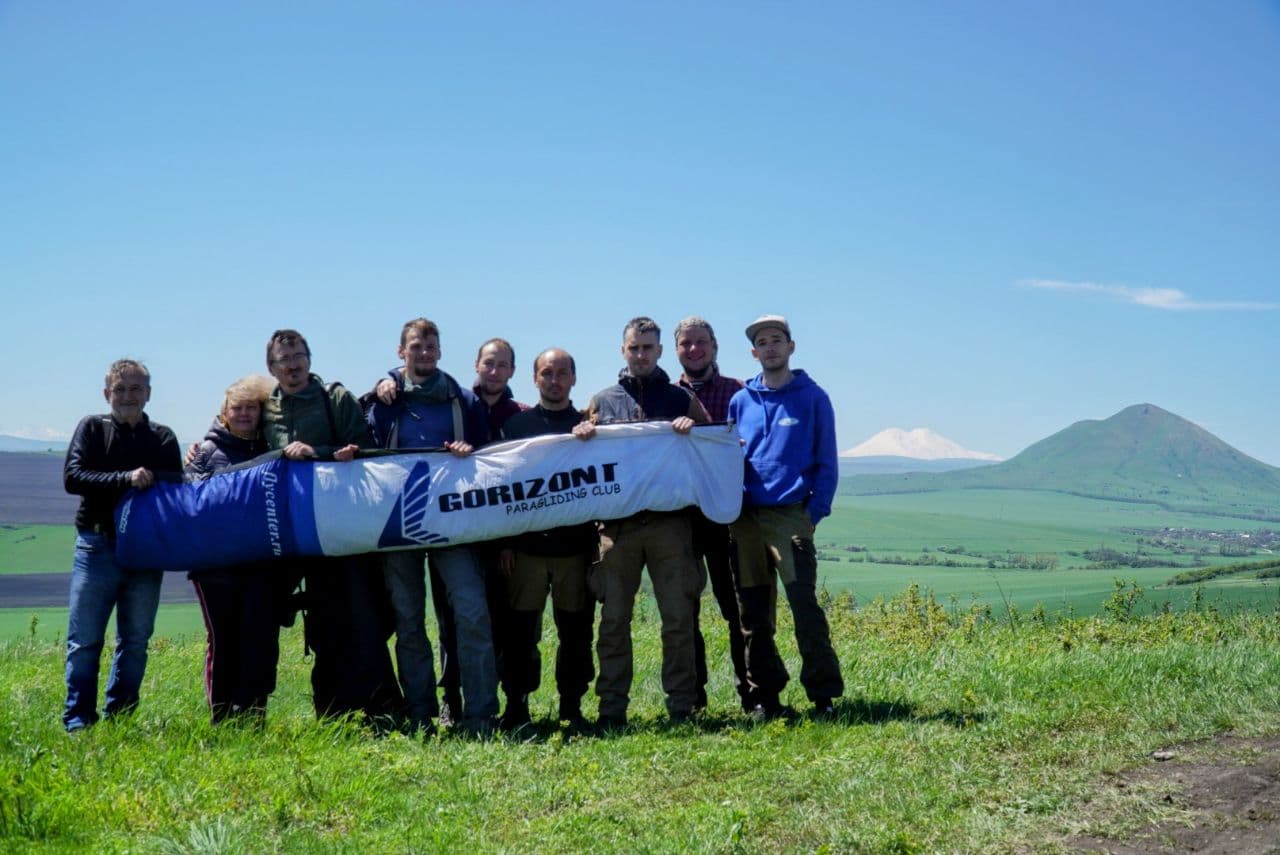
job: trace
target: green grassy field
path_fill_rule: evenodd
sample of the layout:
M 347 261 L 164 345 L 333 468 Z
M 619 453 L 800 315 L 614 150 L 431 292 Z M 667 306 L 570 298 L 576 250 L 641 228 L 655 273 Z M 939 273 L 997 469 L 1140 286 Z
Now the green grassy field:
M 1161 611 L 1167 605 L 1183 609 L 1197 597 L 1221 610 L 1275 611 L 1280 608 L 1280 585 L 1277 580 L 1227 579 L 1206 581 L 1198 594 L 1195 586 L 1164 586 L 1172 571 L 1166 568 L 1043 571 L 970 569 L 819 562 L 820 581 L 832 592 L 848 591 L 863 605 L 879 597 L 887 597 L 914 583 L 932 591 L 941 602 L 967 607 L 973 599 L 990 606 L 997 615 L 1005 615 L 1010 603 L 1023 615 L 1039 604 L 1053 616 L 1098 614 L 1118 581 L 1136 584 L 1145 591 L 1144 606 L 1150 611 Z
M 839 496 L 834 514 L 818 528 L 817 543 L 829 560 L 820 561 L 821 580 L 833 592 L 850 591 L 860 604 L 891 595 L 914 582 L 934 591 L 939 600 L 966 606 L 974 598 L 1007 616 L 1009 604 L 1025 614 L 1039 604 L 1052 614 L 1097 614 L 1118 580 L 1135 583 L 1147 592 L 1146 608 L 1183 607 L 1198 596 L 1221 609 L 1275 610 L 1280 604 L 1280 580 L 1255 580 L 1243 575 L 1207 581 L 1198 594 L 1194 586 L 1164 587 L 1165 582 L 1192 562 L 1191 556 L 1139 543 L 1140 535 L 1125 530 L 1167 527 L 1250 532 L 1269 526 L 1258 521 L 1159 511 L 1148 505 L 1097 500 L 1040 491 L 960 490 L 945 492 L 874 496 Z M 70 526 L 27 526 L 0 529 L 0 572 L 67 571 L 75 532 Z M 1103 547 L 1129 554 L 1140 548 L 1167 567 L 1087 569 L 1086 551 Z M 201 624 L 191 607 L 165 607 L 159 626 L 166 632 L 197 632 Z M 1016 555 L 1051 556 L 1057 566 L 1049 571 L 988 567 L 991 556 L 1003 563 Z M 0 609 L 0 639 L 17 637 L 26 631 L 30 610 Z M 926 554 L 968 565 L 963 567 L 915 566 L 863 560 L 867 556 L 914 560 Z M 38 627 L 39 638 L 55 638 L 65 625 L 65 610 L 47 610 Z M 1202 557 L 1208 565 L 1249 560 L 1210 554 Z M 941 548 L 964 547 L 965 555 L 940 552 Z M 844 551 L 851 544 L 866 548 L 865 554 Z
M 1039 603 L 1052 614 L 1097 614 L 1119 580 L 1136 584 L 1147 592 L 1143 605 L 1150 610 L 1185 606 L 1198 596 L 1221 609 L 1275 610 L 1280 604 L 1280 587 L 1275 580 L 1230 577 L 1206 582 L 1199 593 L 1191 586 L 1168 587 L 1164 584 L 1192 557 L 1138 542 L 1141 536 L 1125 530 L 1164 527 L 1251 532 L 1267 526 L 1262 522 L 1156 511 L 1145 505 L 1097 500 L 1037 491 L 961 490 L 946 492 L 875 496 L 840 496 L 834 515 L 819 526 L 816 542 L 829 560 L 820 561 L 820 577 L 831 591 L 850 591 L 860 603 L 888 596 L 914 582 L 931 590 L 945 603 L 954 598 L 964 607 L 974 598 L 1005 614 L 1010 604 L 1023 614 Z M 1091 562 L 1083 553 L 1101 547 L 1129 554 L 1138 549 L 1168 566 L 1143 568 L 1085 569 Z M 1019 555 L 1051 557 L 1057 566 L 1047 571 L 988 567 L 988 557 L 1002 562 Z M 965 567 L 917 566 L 866 561 L 866 556 L 915 560 L 928 556 L 961 562 Z M 1211 554 L 1202 558 L 1209 565 L 1247 560 Z M 845 552 L 849 545 L 864 547 L 866 552 Z M 965 555 L 939 551 L 963 547 Z
M 9 608 L 0 610 L 0 642 L 30 638 L 41 641 L 52 641 L 66 639 L 67 608 Z M 157 613 L 155 637 L 177 639 L 193 638 L 204 639 L 205 632 L 199 606 L 195 604 L 161 605 Z M 114 621 L 108 629 L 108 637 L 113 637 Z
M 69 572 L 75 540 L 75 530 L 73 526 L 31 525 L 0 525 L 0 574 L 46 572 Z
M 422 742 L 396 734 L 378 739 L 358 725 L 319 725 L 312 720 L 298 629 L 286 633 L 280 680 L 264 731 L 209 726 L 201 690 L 203 644 L 195 639 L 155 642 L 138 714 L 68 738 L 59 729 L 62 647 L 41 639 L 0 642 L 0 849 L 7 852 L 530 852 L 534 851 L 723 852 L 1060 852 L 1071 833 L 1122 837 L 1149 821 L 1174 819 L 1178 810 L 1139 786 L 1121 790 L 1107 784 L 1110 773 L 1143 762 L 1155 748 L 1224 731 L 1250 736 L 1280 731 L 1280 617 L 1201 610 L 1156 616 L 995 622 L 972 610 L 956 612 L 909 591 L 882 608 L 853 611 L 837 597 L 830 618 L 848 689 L 835 721 L 800 719 L 753 726 L 729 710 L 733 695 L 722 638 L 712 636 L 712 708 L 700 721 L 671 727 L 662 715 L 657 618 L 647 603 L 635 625 L 637 675 L 630 728 L 604 737 L 577 736 L 543 723 L 514 736 L 478 741 L 448 734 Z M 543 718 L 554 705 L 550 656 L 544 656 L 544 686 L 532 706 Z M 789 619 L 782 613 L 779 626 L 784 658 L 797 662 Z M 803 691 L 793 683 L 784 700 L 804 709 Z
M 873 550 L 900 550 L 918 552 L 922 546 L 959 545 L 981 551 L 1063 552 L 1097 547 L 1100 543 L 1119 548 L 1136 546 L 1136 536 L 1122 533 L 1125 528 L 1183 527 L 1216 530 L 1253 531 L 1275 525 L 1252 520 L 1161 511 L 1149 505 L 1091 499 L 1051 492 L 1012 490 L 959 490 L 942 492 L 876 496 L 839 496 L 836 505 L 840 512 L 824 522 L 819 530 L 819 540 L 830 539 L 864 544 Z

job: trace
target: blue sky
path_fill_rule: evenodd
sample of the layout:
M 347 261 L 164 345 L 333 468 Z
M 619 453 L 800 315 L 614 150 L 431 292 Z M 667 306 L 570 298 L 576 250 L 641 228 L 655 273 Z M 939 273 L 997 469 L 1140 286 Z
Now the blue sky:
M 295 326 L 311 339 L 316 372 L 362 392 L 393 363 L 400 324 L 422 314 L 441 324 L 444 369 L 468 381 L 479 342 L 500 334 L 517 346 L 516 396 L 532 400 L 531 359 L 543 346 L 565 346 L 578 358 L 577 404 L 615 378 L 624 321 L 648 313 L 664 326 L 664 368 L 679 373 L 670 332 L 682 316 L 701 313 L 716 326 L 725 374 L 755 374 L 742 328 L 765 311 L 788 315 L 797 341 L 795 360 L 832 394 L 843 449 L 887 427 L 929 427 L 970 448 L 1008 456 L 1073 422 L 1149 401 L 1193 420 L 1249 454 L 1280 466 L 1280 400 L 1274 380 L 1280 343 L 1280 3 L 1240 2 L 780 3 L 85 3 L 0 0 L 0 280 L 5 306 L 0 359 L 16 382 L 0 412 L 0 434 L 68 434 L 82 414 L 102 410 L 101 372 L 117 356 L 143 358 L 153 371 L 151 414 L 189 440 L 201 436 L 230 381 L 263 368 L 264 343 L 273 328 Z

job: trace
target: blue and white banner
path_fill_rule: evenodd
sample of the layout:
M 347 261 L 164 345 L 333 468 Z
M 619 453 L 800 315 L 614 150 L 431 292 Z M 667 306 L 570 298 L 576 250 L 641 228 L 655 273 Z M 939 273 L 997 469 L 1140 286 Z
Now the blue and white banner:
M 118 560 L 123 566 L 184 571 L 237 564 L 274 557 L 340 555 L 481 541 L 590 521 L 623 518 L 643 510 L 666 511 L 696 505 L 714 522 L 729 523 L 738 517 L 742 496 L 743 458 L 736 434 L 728 425 L 697 426 L 687 435 L 676 434 L 666 422 L 600 426 L 592 440 L 554 434 L 492 445 L 463 459 L 442 451 L 367 458 L 347 463 L 274 460 L 191 484 L 162 484 L 127 494 L 116 510 Z

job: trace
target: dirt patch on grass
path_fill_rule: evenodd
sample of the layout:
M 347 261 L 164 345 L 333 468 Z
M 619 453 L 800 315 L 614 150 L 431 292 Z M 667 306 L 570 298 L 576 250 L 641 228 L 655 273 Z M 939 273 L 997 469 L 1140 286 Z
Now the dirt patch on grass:
M 1225 735 L 1213 739 L 1173 746 L 1153 753 L 1152 763 L 1114 775 L 1104 784 L 1099 803 L 1122 807 L 1123 815 L 1106 817 L 1107 809 L 1095 810 L 1087 818 L 1089 828 L 1112 823 L 1129 830 L 1119 834 L 1076 836 L 1063 841 L 1066 851 L 1137 855 L 1190 852 L 1241 855 L 1280 854 L 1280 737 L 1248 738 Z M 1141 822 L 1142 817 L 1157 816 L 1153 821 Z M 1141 821 L 1134 830 L 1133 820 Z

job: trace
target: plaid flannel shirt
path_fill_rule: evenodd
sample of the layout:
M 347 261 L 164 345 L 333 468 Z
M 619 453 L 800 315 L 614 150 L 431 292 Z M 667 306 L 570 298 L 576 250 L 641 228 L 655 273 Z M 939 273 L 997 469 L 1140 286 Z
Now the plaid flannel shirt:
M 717 365 L 712 365 L 706 379 L 700 383 L 700 387 L 696 387 L 686 374 L 682 374 L 678 384 L 694 393 L 708 413 L 713 421 L 722 422 L 727 419 L 730 399 L 739 390 L 743 388 L 743 383 L 739 379 L 722 376 L 719 372 Z

